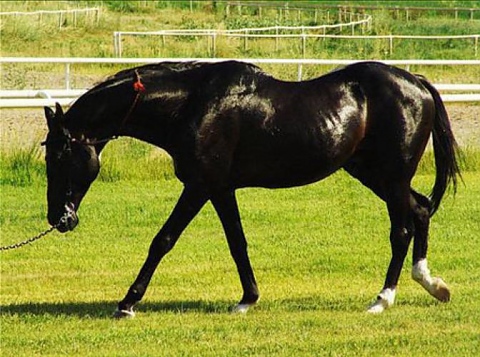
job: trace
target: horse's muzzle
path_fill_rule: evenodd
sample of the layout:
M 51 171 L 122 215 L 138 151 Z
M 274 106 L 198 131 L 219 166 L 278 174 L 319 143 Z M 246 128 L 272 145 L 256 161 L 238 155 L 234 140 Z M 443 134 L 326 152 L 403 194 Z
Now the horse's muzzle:
M 73 205 L 74 204 L 68 203 L 65 206 L 65 210 L 63 215 L 60 219 L 57 225 L 57 230 L 62 233 L 73 230 L 78 224 L 79 220 Z

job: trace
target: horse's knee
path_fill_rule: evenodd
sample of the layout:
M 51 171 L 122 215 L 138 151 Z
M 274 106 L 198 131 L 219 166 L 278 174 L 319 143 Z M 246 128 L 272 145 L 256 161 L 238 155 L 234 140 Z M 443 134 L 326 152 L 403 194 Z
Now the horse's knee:
M 163 235 L 156 238 L 154 240 L 150 248 L 150 254 L 155 255 L 155 256 L 159 254 L 162 256 L 166 254 L 170 251 L 171 251 L 177 239 L 174 237 L 170 235 Z

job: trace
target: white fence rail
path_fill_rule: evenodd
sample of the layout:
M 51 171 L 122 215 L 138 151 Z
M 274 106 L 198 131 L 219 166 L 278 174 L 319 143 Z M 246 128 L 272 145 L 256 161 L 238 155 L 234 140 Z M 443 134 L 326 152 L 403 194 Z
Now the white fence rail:
M 47 106 L 53 106 L 57 102 L 64 107 L 68 107 L 79 97 L 84 94 L 87 90 L 82 90 L 23 90 L 0 90 L 0 108 L 37 108 Z M 463 92 L 467 91 L 471 91 L 476 93 L 451 94 L 447 93 L 441 94 L 442 98 L 445 102 L 480 102 L 480 84 L 457 84 L 453 85 L 443 84 L 433 84 L 441 92 L 445 91 L 452 92 L 459 91 Z
M 65 65 L 65 89 L 23 90 L 0 90 L 0 108 L 19 108 L 49 106 L 56 102 L 66 106 L 70 104 L 79 96 L 84 93 L 86 89 L 71 89 L 70 84 L 71 66 L 83 64 L 125 64 L 136 65 L 169 61 L 186 62 L 191 61 L 218 62 L 230 59 L 194 58 L 78 58 L 27 58 L 5 57 L 0 59 L 0 65 L 7 64 L 14 64 L 53 63 Z M 480 102 L 480 84 L 435 84 L 436 88 L 441 91 L 443 100 L 449 102 Z M 276 65 L 287 64 L 297 66 L 297 79 L 302 81 L 303 68 L 307 65 L 345 65 L 361 61 L 357 60 L 332 60 L 310 59 L 234 59 L 255 64 L 272 64 Z M 381 62 L 397 66 L 404 66 L 408 70 L 411 65 L 434 66 L 475 66 L 480 68 L 480 60 L 387 60 Z
M 391 35 L 354 35 L 354 25 L 364 24 L 364 20 L 346 24 L 324 25 L 311 27 L 303 26 L 289 29 L 300 30 L 300 33 L 279 33 L 282 27 L 266 28 L 261 30 L 268 31 L 275 30 L 276 34 L 270 33 L 258 33 L 260 29 L 249 28 L 231 31 L 209 30 L 168 30 L 137 32 L 126 32 L 117 31 L 113 33 L 114 53 L 115 57 L 121 57 L 124 51 L 123 38 L 130 36 L 138 37 L 153 36 L 158 36 L 162 38 L 162 43 L 165 44 L 167 37 L 182 37 L 187 36 L 206 37 L 210 39 L 207 43 L 207 52 L 215 56 L 216 54 L 216 45 L 218 37 L 234 38 L 242 38 L 245 51 L 248 47 L 248 39 L 262 38 L 273 39 L 276 41 L 276 51 L 278 48 L 278 39 L 297 39 L 301 41 L 302 53 L 305 57 L 308 39 L 324 39 L 349 40 L 384 40 L 388 41 L 389 54 L 393 54 L 394 50 L 394 42 L 400 40 L 458 40 L 471 41 L 474 56 L 478 58 L 478 51 L 480 34 L 464 35 Z M 345 26 L 351 26 L 352 35 L 336 35 L 326 34 L 326 29 L 337 28 L 347 27 Z M 322 31 L 324 33 L 307 33 L 313 29 Z
M 130 36 L 136 37 L 141 36 L 161 36 L 163 44 L 166 42 L 166 37 L 184 37 L 189 36 L 206 37 L 211 39 L 207 45 L 207 49 L 214 57 L 216 54 L 216 46 L 217 38 L 221 37 L 232 38 L 243 38 L 244 42 L 244 47 L 247 48 L 247 39 L 252 38 L 272 38 L 277 40 L 283 38 L 297 38 L 302 40 L 303 54 L 306 50 L 306 39 L 311 37 L 316 39 L 315 32 L 322 32 L 324 36 L 327 30 L 336 29 L 342 30 L 349 27 L 353 36 L 355 32 L 355 28 L 360 26 L 363 34 L 365 27 L 370 28 L 372 20 L 372 16 L 361 14 L 353 14 L 358 18 L 355 22 L 351 18 L 349 22 L 311 26 L 277 26 L 257 28 L 247 28 L 226 30 L 212 29 L 181 29 L 150 31 L 116 31 L 113 33 L 114 53 L 116 57 L 121 57 L 123 52 L 123 38 Z M 290 33 L 280 34 L 281 31 Z
M 44 19 L 48 17 L 58 17 L 58 24 L 60 28 L 63 26 L 65 19 L 70 15 L 72 19 L 73 26 L 76 27 L 79 16 L 82 15 L 86 18 L 94 19 L 93 20 L 94 23 L 98 24 L 100 17 L 100 8 L 96 7 L 94 8 L 68 9 L 66 10 L 42 10 L 30 12 L 22 12 L 18 11 L 6 12 L 0 12 L 0 18 L 4 21 L 3 17 L 8 18 L 12 18 L 17 19 L 25 17 L 32 17 L 37 18 L 39 25 L 43 24 Z
M 100 9 L 96 7 L 96 8 L 71 9 L 65 10 L 41 10 L 29 12 L 22 12 L 18 11 L 8 12 L 0 12 L 0 16 L 30 16 L 34 15 L 35 16 L 39 16 L 47 14 L 53 14 L 57 15 L 61 14 L 66 15 L 64 14 L 81 13 L 92 13 L 98 15 Z
M 279 10 L 288 11 L 289 9 L 303 11 L 312 11 L 319 10 L 324 11 L 332 10 L 337 12 L 340 17 L 344 14 L 355 12 L 359 12 L 363 13 L 378 10 L 385 11 L 396 14 L 397 18 L 402 18 L 401 13 L 405 14 L 404 18 L 408 22 L 413 13 L 437 12 L 436 13 L 453 15 L 455 19 L 458 19 L 460 14 L 468 14 L 469 20 L 476 20 L 476 14 L 480 13 L 480 8 L 476 7 L 434 7 L 430 6 L 426 7 L 412 6 L 408 6 L 407 2 L 403 2 L 400 6 L 387 6 L 383 4 L 375 5 L 353 5 L 345 4 L 331 5 L 319 3 L 296 2 L 288 3 L 281 1 L 267 0 L 269 1 L 227 1 L 226 6 L 227 16 L 230 11 L 230 7 L 236 7 L 241 14 L 241 7 L 255 7 L 259 9 L 265 8 L 274 8 Z
M 0 90 L 0 108 L 34 108 L 46 106 L 53 106 L 57 102 L 64 106 L 70 106 L 75 100 L 86 92 L 86 89 L 68 90 L 61 89 L 35 90 Z

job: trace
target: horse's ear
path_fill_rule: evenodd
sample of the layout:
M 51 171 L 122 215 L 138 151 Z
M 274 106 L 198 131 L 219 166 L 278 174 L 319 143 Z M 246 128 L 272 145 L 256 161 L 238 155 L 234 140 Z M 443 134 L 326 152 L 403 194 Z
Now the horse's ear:
M 57 101 L 55 104 L 56 112 L 55 110 L 55 114 L 59 120 L 61 118 L 63 119 L 64 114 L 63 110 L 61 106 Z
M 55 105 L 55 112 L 49 107 L 44 107 L 45 114 L 46 120 L 47 118 L 47 123 L 49 130 L 55 130 L 53 131 L 60 129 L 64 126 L 64 113 L 62 108 L 58 102 Z
M 49 130 L 52 130 L 55 126 L 56 119 L 55 118 L 55 112 L 49 107 L 45 106 L 44 109 L 46 119 Z

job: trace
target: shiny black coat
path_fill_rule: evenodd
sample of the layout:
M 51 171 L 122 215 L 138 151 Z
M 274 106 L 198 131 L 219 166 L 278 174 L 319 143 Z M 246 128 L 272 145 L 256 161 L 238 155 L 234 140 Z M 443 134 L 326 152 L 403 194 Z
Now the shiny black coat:
M 50 224 L 56 224 L 63 212 L 68 212 L 66 223 L 58 229 L 64 231 L 75 228 L 78 218 L 76 214 L 83 197 L 99 170 L 98 156 L 108 140 L 118 136 L 131 136 L 165 149 L 172 156 L 177 176 L 186 186 L 170 217 L 154 239 L 147 259 L 136 280 L 119 306 L 119 315 L 133 313 L 133 305 L 141 299 L 160 260 L 173 246 L 182 232 L 208 200 L 212 202 L 224 227 L 229 247 L 238 269 L 244 293 L 239 306 L 249 306 L 258 300 L 258 291 L 247 253 L 247 246 L 235 197 L 235 189 L 256 186 L 273 188 L 297 186 L 319 181 L 342 167 L 386 202 L 391 224 L 392 257 L 383 288 L 395 289 L 410 241 L 414 238 L 413 262 L 417 262 L 426 256 L 429 218 L 437 209 L 450 180 L 455 184 L 459 171 L 456 159 L 455 143 L 445 108 L 438 93 L 425 78 L 376 62 L 363 62 L 344 67 L 315 79 L 301 82 L 287 82 L 276 79 L 250 64 L 233 61 L 217 63 L 160 63 L 122 71 L 93 88 L 75 102 L 65 114 L 58 105 L 56 112 L 46 107 L 46 114 L 50 130 L 46 141 Z M 437 170 L 436 180 L 430 199 L 416 192 L 409 186 L 429 138 L 432 134 Z M 70 148 L 67 160 L 62 148 L 66 142 Z

